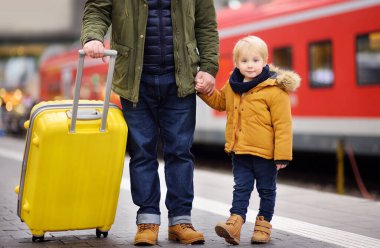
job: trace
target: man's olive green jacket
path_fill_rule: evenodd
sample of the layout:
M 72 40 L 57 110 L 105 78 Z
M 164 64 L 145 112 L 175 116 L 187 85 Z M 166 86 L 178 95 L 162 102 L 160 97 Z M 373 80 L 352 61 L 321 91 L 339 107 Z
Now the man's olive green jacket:
M 138 102 L 139 84 L 142 72 L 145 36 L 148 14 L 148 5 L 146 0 L 88 0 L 85 5 L 81 39 L 82 45 L 91 40 L 98 40 L 103 42 L 104 37 L 111 24 L 111 49 L 117 50 L 118 54 L 115 69 L 112 89 L 122 97 L 133 102 Z M 216 16 L 213 0 L 172 0 L 171 7 L 176 80 L 178 88 L 178 96 L 183 97 L 195 92 L 194 85 L 194 78 L 198 70 L 210 73 L 214 78 L 218 70 L 219 40 L 217 29 Z

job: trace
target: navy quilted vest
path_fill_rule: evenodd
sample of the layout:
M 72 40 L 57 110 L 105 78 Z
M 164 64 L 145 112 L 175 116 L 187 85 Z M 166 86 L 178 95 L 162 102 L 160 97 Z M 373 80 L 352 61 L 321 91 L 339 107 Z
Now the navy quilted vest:
M 163 74 L 171 72 L 174 72 L 174 68 L 173 41 L 173 32 L 171 16 L 171 0 L 148 0 L 148 7 L 149 5 L 146 33 L 144 57 L 143 73 L 154 74 Z

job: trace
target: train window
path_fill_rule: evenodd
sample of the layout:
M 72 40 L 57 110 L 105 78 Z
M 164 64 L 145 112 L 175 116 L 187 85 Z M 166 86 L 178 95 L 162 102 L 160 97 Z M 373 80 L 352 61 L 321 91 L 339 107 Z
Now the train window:
M 309 48 L 309 77 L 310 83 L 312 87 L 328 87 L 332 86 L 334 79 L 334 73 L 332 67 L 332 46 L 331 41 L 321 41 L 323 42 L 310 43 Z
M 374 32 L 367 34 L 358 36 L 356 40 L 356 53 L 357 81 L 359 85 L 380 84 L 380 32 Z
M 284 69 L 291 70 L 292 68 L 292 51 L 291 47 L 283 47 L 281 48 L 276 48 L 272 51 L 274 51 L 273 57 L 274 65 Z

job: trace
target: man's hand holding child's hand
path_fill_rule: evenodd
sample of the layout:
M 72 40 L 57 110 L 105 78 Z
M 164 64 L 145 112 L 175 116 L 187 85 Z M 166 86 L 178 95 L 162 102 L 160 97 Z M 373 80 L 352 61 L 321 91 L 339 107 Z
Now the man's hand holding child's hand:
M 206 72 L 199 71 L 196 76 L 195 79 L 195 87 L 196 91 L 203 94 L 207 94 L 209 96 L 213 93 L 215 84 L 215 79 L 213 76 Z

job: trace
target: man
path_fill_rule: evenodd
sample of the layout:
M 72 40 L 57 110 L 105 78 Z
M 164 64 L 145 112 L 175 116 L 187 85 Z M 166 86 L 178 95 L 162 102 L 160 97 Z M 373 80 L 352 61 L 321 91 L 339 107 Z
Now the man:
M 157 149 L 160 140 L 162 143 L 167 191 L 165 203 L 168 210 L 169 233 L 167 238 L 187 244 L 204 243 L 204 237 L 202 233 L 195 230 L 191 223 L 191 213 L 194 194 L 193 185 L 193 156 L 190 151 L 192 145 L 195 122 L 196 96 L 194 86 L 195 77 L 203 82 L 201 91 L 211 95 L 215 82 L 215 76 L 218 70 L 218 60 L 219 40 L 217 31 L 216 16 L 213 0 L 117 0 L 88 0 L 85 6 L 81 40 L 86 54 L 93 58 L 103 57 L 103 38 L 111 24 L 111 48 L 118 51 L 112 89 L 119 94 L 125 119 L 129 129 L 127 149 L 131 158 L 130 163 L 131 193 L 134 203 L 139 206 L 136 219 L 138 229 L 134 241 L 135 245 L 156 245 L 160 221 L 160 188 L 158 172 Z

